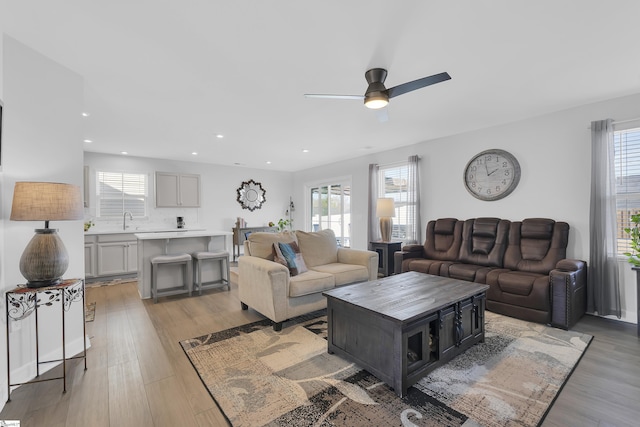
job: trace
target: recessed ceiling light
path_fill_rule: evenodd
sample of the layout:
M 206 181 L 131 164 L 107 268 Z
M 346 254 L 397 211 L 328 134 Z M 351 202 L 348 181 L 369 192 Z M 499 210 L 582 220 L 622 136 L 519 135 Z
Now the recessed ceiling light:
M 273 162 L 270 161 L 266 161 L 266 164 L 270 164 Z
M 310 151 L 307 149 L 303 149 L 302 151 L 303 153 L 307 153 Z
M 191 154 L 195 156 L 199 155 L 198 154 L 197 152 L 192 152 Z
M 92 143 L 93 141 L 89 139 L 84 139 L 84 142 L 87 143 Z
M 224 138 L 224 135 L 220 134 L 216 134 L 216 136 L 219 140 L 220 139 Z
M 81 113 L 83 117 L 87 117 L 90 116 L 90 113 L 86 112 L 83 112 Z
M 121 151 L 121 154 L 126 155 L 129 153 L 126 151 Z

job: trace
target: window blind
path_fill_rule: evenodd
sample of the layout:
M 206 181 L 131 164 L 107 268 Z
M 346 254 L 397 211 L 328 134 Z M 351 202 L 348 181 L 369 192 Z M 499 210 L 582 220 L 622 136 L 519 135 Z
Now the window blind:
M 628 234 L 624 232 L 624 228 L 631 227 L 630 219 L 632 215 L 640 213 L 640 128 L 614 132 L 616 192 L 617 238 L 618 245 L 617 246 L 618 254 L 622 254 L 630 250 L 630 240 Z
M 98 217 L 121 217 L 125 211 L 131 212 L 133 216 L 138 218 L 146 216 L 147 184 L 147 178 L 146 174 L 142 174 L 119 172 L 97 171 L 97 183 Z

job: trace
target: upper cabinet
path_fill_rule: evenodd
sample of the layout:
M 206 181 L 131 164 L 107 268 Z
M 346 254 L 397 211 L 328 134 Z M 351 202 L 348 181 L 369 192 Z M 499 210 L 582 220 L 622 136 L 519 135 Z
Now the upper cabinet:
M 200 207 L 200 175 L 162 172 L 156 172 L 155 176 L 156 202 L 156 207 Z

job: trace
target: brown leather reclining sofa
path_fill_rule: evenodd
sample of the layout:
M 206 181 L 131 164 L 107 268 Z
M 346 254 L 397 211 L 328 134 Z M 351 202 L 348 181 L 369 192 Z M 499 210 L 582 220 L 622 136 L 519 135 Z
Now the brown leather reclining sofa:
M 444 218 L 430 221 L 427 226 L 425 245 L 407 245 L 394 255 L 394 265 L 395 273 L 414 271 L 488 284 L 486 308 L 494 312 L 529 321 L 548 324 L 567 329 L 571 328 L 585 313 L 586 301 L 587 266 L 584 261 L 565 259 L 569 230 L 569 224 L 550 219 L 534 218 L 516 222 L 497 218 L 480 218 L 464 220 Z

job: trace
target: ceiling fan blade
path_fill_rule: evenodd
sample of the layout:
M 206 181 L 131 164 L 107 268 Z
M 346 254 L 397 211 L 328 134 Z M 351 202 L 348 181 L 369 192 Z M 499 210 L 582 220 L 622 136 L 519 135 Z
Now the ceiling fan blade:
M 344 99 L 363 100 L 365 96 L 359 95 L 348 95 L 326 94 L 305 94 L 303 95 L 307 98 L 316 98 L 337 99 Z
M 431 85 L 445 81 L 451 79 L 450 75 L 446 72 L 441 73 L 419 79 L 396 86 L 388 89 L 388 93 L 389 99 L 406 93 L 412 91 Z

